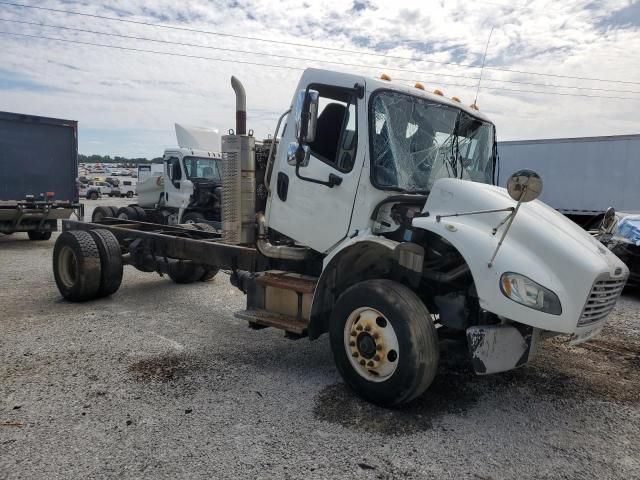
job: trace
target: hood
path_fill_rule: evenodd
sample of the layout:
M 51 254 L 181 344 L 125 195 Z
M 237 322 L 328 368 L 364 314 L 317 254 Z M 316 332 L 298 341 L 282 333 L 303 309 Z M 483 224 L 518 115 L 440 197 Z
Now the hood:
M 482 307 L 492 312 L 520 322 L 555 331 L 571 331 L 575 326 L 594 283 L 601 278 L 619 278 L 628 274 L 628 270 L 618 258 L 584 230 L 550 207 L 538 200 L 522 204 L 491 268 L 488 264 L 506 227 L 505 219 L 510 212 L 501 212 L 442 218 L 438 223 L 436 215 L 509 208 L 517 205 L 504 188 L 459 179 L 439 179 L 435 183 L 424 208 L 430 214 L 414 220 L 413 226 L 436 232 L 452 243 L 467 261 L 472 271 Z M 557 294 L 561 301 L 563 312 L 559 317 L 522 306 L 504 297 L 499 289 L 499 277 L 506 272 L 520 273 Z

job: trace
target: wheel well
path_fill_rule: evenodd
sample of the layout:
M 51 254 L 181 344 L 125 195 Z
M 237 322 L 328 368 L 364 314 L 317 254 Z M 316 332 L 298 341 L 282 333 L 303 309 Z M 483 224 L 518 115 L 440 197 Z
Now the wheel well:
M 340 251 L 323 271 L 315 291 L 308 330 L 310 339 L 315 339 L 328 331 L 330 317 L 338 297 L 349 287 L 359 282 L 374 279 L 391 279 L 403 284 L 415 291 L 432 313 L 438 313 L 446 308 L 446 315 L 452 317 L 456 311 L 459 318 L 450 323 L 464 327 L 462 315 L 468 315 L 472 322 L 480 313 L 474 280 L 466 261 L 460 252 L 444 238 L 432 232 L 422 232 L 414 243 L 400 243 L 385 241 L 360 241 Z M 405 265 L 397 253 L 399 249 L 408 245 L 413 246 L 408 251 L 423 251 L 424 255 L 421 264 Z

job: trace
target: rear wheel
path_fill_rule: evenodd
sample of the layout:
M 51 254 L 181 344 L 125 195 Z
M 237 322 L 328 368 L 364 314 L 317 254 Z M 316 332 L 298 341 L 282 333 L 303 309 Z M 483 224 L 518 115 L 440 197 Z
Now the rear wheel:
M 109 206 L 99 206 L 94 209 L 92 216 L 92 222 L 97 223 L 101 222 L 105 217 L 117 217 L 117 211 L 115 207 Z
M 184 214 L 182 219 L 182 223 L 187 224 L 194 224 L 203 222 L 206 220 L 203 214 L 199 212 L 189 212 L 185 214 Z
M 120 245 L 116 237 L 110 231 L 103 229 L 96 229 L 89 232 L 96 242 L 100 254 L 101 274 L 100 285 L 96 295 L 97 298 L 108 296 L 116 292 L 119 288 L 121 284 L 123 275 L 123 265 Z
M 201 279 L 205 275 L 205 271 L 203 267 L 191 263 L 180 261 L 178 261 L 171 264 L 168 273 L 169 277 L 176 283 L 184 284 L 193 283 Z
M 97 200 L 99 196 L 100 195 L 96 192 L 94 191 L 89 193 L 89 198 L 92 200 Z
M 133 193 L 132 191 L 128 191 L 126 194 L 127 199 L 128 198 L 132 198 L 133 197 Z
M 147 221 L 147 217 L 146 213 L 144 209 L 136 205 L 132 205 L 134 206 L 129 207 L 136 211 L 138 221 L 146 222 Z
M 138 220 L 138 212 L 132 207 L 121 207 L 117 212 L 117 216 L 119 219 L 128 220 Z
M 216 276 L 219 271 L 219 268 L 209 267 L 203 267 L 205 273 L 199 279 L 199 281 L 204 282 L 210 281 L 211 280 Z
M 35 241 L 43 241 L 48 240 L 51 238 L 52 232 L 50 231 L 28 231 L 28 236 L 30 240 Z
M 77 302 L 89 300 L 95 298 L 101 283 L 101 264 L 99 250 L 93 237 L 87 231 L 65 231 L 60 234 L 55 244 L 53 254 L 53 263 L 54 277 L 58 288 L 63 297 L 71 301 Z
M 335 363 L 346 383 L 359 395 L 371 402 L 383 406 L 394 406 L 411 401 L 424 392 L 432 382 L 437 369 L 439 355 L 437 333 L 429 312 L 418 296 L 406 286 L 389 280 L 382 279 L 365 281 L 350 287 L 339 298 L 332 312 L 330 324 L 330 341 Z

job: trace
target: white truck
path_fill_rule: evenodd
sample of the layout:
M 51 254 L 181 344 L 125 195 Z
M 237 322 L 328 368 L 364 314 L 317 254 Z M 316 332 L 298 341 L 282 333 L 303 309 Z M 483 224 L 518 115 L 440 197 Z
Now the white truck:
M 279 119 L 273 139 L 284 121 L 279 149 L 274 141 L 265 161 L 255 158 L 255 139 L 246 133 L 244 88 L 232 77 L 237 102 L 236 131 L 222 138 L 222 234 L 121 220 L 93 223 L 66 221 L 53 253 L 55 279 L 62 296 L 71 301 L 84 301 L 114 293 L 119 288 L 124 263 L 142 270 L 167 273 L 176 281 L 189 282 L 212 276 L 218 267 L 231 270 L 231 282 L 247 294 L 247 308 L 236 314 L 256 329 L 270 327 L 285 330 L 287 337 L 316 339 L 326 332 L 338 370 L 348 385 L 360 396 L 383 407 L 401 404 L 420 396 L 430 385 L 438 367 L 440 337 L 455 338 L 467 347 L 469 358 L 477 374 L 501 372 L 527 364 L 545 338 L 560 335 L 578 343 L 597 335 L 625 285 L 629 271 L 619 259 L 578 226 L 535 198 L 542 188 L 541 178 L 527 169 L 511 175 L 507 190 L 493 185 L 497 159 L 494 124 L 477 109 L 417 86 L 310 68 L 303 73 L 290 106 Z M 264 188 L 268 192 L 264 203 L 256 192 Z
M 106 218 L 115 218 L 148 222 L 169 225 L 198 223 L 218 225 L 220 218 L 221 179 L 219 168 L 221 157 L 219 150 L 219 138 L 211 131 L 211 135 L 185 136 L 190 130 L 185 127 L 175 124 L 179 147 L 165 150 L 162 165 L 149 165 L 147 169 L 139 170 L 139 177 L 135 187 L 135 192 L 138 196 L 137 203 L 123 207 L 101 206 L 94 209 L 91 221 L 98 222 Z M 129 187 L 124 194 L 130 199 L 133 195 L 133 188 Z

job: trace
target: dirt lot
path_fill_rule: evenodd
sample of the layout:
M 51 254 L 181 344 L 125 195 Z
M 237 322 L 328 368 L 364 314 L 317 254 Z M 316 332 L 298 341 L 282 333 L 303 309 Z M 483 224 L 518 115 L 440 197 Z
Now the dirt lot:
M 126 268 L 123 286 L 113 297 L 83 304 L 63 302 L 52 279 L 51 250 L 54 242 L 29 242 L 23 233 L 0 238 L 0 358 L 0 479 L 27 478 L 376 478 L 500 479 L 523 478 L 640 478 L 640 295 L 627 294 L 622 298 L 601 338 L 573 348 L 559 339 L 552 340 L 531 366 L 510 373 L 484 377 L 474 376 L 467 369 L 445 364 L 428 393 L 404 409 L 383 410 L 360 401 L 346 389 L 334 367 L 326 337 L 315 342 L 286 340 L 278 330 L 253 331 L 231 314 L 242 307 L 244 298 L 221 273 L 213 282 L 178 286 L 167 279 Z

